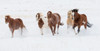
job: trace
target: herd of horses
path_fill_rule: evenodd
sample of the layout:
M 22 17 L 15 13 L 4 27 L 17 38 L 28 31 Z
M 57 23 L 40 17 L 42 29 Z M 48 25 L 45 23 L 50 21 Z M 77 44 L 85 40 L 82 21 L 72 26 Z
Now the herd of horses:
M 56 27 L 57 29 L 57 34 L 59 34 L 59 26 L 62 26 L 65 25 L 61 22 L 61 18 L 60 14 L 56 13 L 52 13 L 51 11 L 48 11 L 46 16 L 42 16 L 44 15 L 41 13 L 37 13 L 36 16 L 36 20 L 38 21 L 38 25 L 40 29 L 41 33 L 42 36 L 43 34 L 43 28 L 47 26 L 49 27 L 52 33 L 52 35 L 56 34 Z M 76 36 L 80 31 L 81 26 L 84 25 L 84 26 L 86 30 L 88 26 L 89 28 L 93 25 L 91 24 L 87 21 L 87 16 L 84 14 L 80 14 L 78 13 L 78 9 L 71 9 L 73 10 L 68 11 L 67 23 L 67 27 L 68 29 L 70 25 L 71 26 L 75 32 Z M 21 36 L 23 32 L 23 28 L 26 28 L 24 24 L 23 25 L 23 21 L 19 18 L 14 19 L 9 16 L 11 15 L 6 15 L 5 18 L 5 23 L 9 23 L 9 27 L 11 32 L 12 32 L 12 38 L 14 35 L 14 30 L 16 30 L 20 28 L 21 28 Z M 78 28 L 77 33 L 75 30 L 76 25 Z

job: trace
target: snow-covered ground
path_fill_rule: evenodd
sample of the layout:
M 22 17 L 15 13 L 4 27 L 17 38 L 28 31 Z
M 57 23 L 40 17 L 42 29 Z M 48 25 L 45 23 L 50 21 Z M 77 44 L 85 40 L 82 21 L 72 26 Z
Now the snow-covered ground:
M 0 51 L 100 51 L 100 20 L 100 14 L 99 8 L 100 10 L 99 4 L 100 6 L 99 0 L 0 0 Z M 38 27 L 38 25 L 36 19 L 36 13 L 40 12 L 44 14 L 45 17 L 46 15 L 46 14 L 49 10 L 53 12 L 56 12 L 60 14 L 62 20 L 61 20 L 64 24 L 64 26 L 60 26 L 59 33 L 54 36 L 52 36 L 51 30 L 49 28 L 45 28 L 44 31 L 44 35 L 42 36 Z M 71 29 L 67 29 L 66 20 L 67 22 L 67 12 L 73 8 L 77 8 L 79 9 L 79 13 L 83 13 L 87 15 L 88 21 L 93 24 L 92 28 L 87 28 L 87 30 L 84 29 L 84 27 L 81 27 L 81 30 L 79 34 L 77 35 L 75 35 L 74 31 L 70 28 Z M 5 24 L 5 15 L 9 15 L 8 14 L 12 16 L 10 17 L 17 18 L 21 18 L 23 21 L 27 29 L 28 30 L 24 30 L 23 35 L 22 37 L 20 34 L 20 30 L 16 30 L 14 33 L 14 38 L 11 38 L 11 33 L 7 24 Z

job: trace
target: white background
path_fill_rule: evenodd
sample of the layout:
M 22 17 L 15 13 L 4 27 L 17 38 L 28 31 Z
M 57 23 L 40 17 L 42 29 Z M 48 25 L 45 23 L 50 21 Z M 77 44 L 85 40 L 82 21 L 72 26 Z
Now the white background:
M 0 0 L 0 51 L 100 51 L 100 20 L 100 6 L 99 0 Z M 45 17 L 48 11 L 52 11 L 54 13 L 59 13 L 61 17 L 61 20 L 64 24 L 64 26 L 60 26 L 59 33 L 54 36 L 52 36 L 51 30 L 48 28 L 46 28 L 42 31 L 44 31 L 44 35 L 42 36 L 36 20 L 36 13 L 40 12 L 44 14 Z M 77 35 L 76 36 L 72 28 L 68 29 L 67 28 L 66 22 L 67 20 L 67 12 L 72 9 L 75 9 L 73 8 L 77 8 L 79 9 L 79 13 L 82 14 L 82 13 L 86 14 L 89 22 L 93 24 L 92 28 L 87 28 L 87 30 L 85 30 L 83 26 L 82 26 L 79 34 Z M 20 34 L 20 30 L 16 30 L 14 33 L 14 38 L 11 38 L 11 33 L 7 24 L 5 24 L 5 15 L 11 15 L 11 17 L 16 18 L 21 18 L 23 21 L 27 29 L 28 30 L 24 30 L 23 35 L 22 37 Z

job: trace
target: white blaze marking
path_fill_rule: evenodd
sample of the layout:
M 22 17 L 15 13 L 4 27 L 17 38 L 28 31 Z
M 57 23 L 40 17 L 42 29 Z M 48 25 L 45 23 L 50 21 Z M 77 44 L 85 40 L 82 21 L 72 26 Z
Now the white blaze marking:
M 83 21 L 84 25 L 86 22 Z

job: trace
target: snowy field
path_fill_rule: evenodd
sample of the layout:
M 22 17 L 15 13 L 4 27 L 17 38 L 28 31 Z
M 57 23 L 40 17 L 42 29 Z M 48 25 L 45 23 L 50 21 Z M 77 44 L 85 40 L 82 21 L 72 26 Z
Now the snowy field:
M 100 9 L 99 4 L 100 6 L 99 0 L 0 0 L 0 51 L 100 51 L 100 20 Z M 44 35 L 42 36 L 36 20 L 36 13 L 40 12 L 44 14 L 45 17 L 48 11 L 56 12 L 60 14 L 61 16 L 61 20 L 64 24 L 64 26 L 60 26 L 59 33 L 54 36 L 53 37 L 51 31 L 48 27 L 44 29 Z M 81 30 L 79 34 L 77 35 L 75 35 L 74 31 L 70 28 L 71 29 L 67 29 L 66 20 L 67 22 L 67 12 L 72 9 L 75 9 L 73 8 L 77 8 L 79 9 L 79 13 L 83 13 L 87 15 L 88 21 L 93 24 L 92 28 L 87 28 L 87 30 L 84 29 L 84 27 L 81 27 Z M 11 17 L 16 18 L 21 18 L 23 21 L 27 29 L 28 30 L 24 30 L 23 34 L 21 37 L 20 30 L 16 30 L 14 33 L 14 38 L 11 38 L 11 33 L 7 24 L 5 24 L 5 15 L 11 15 Z

